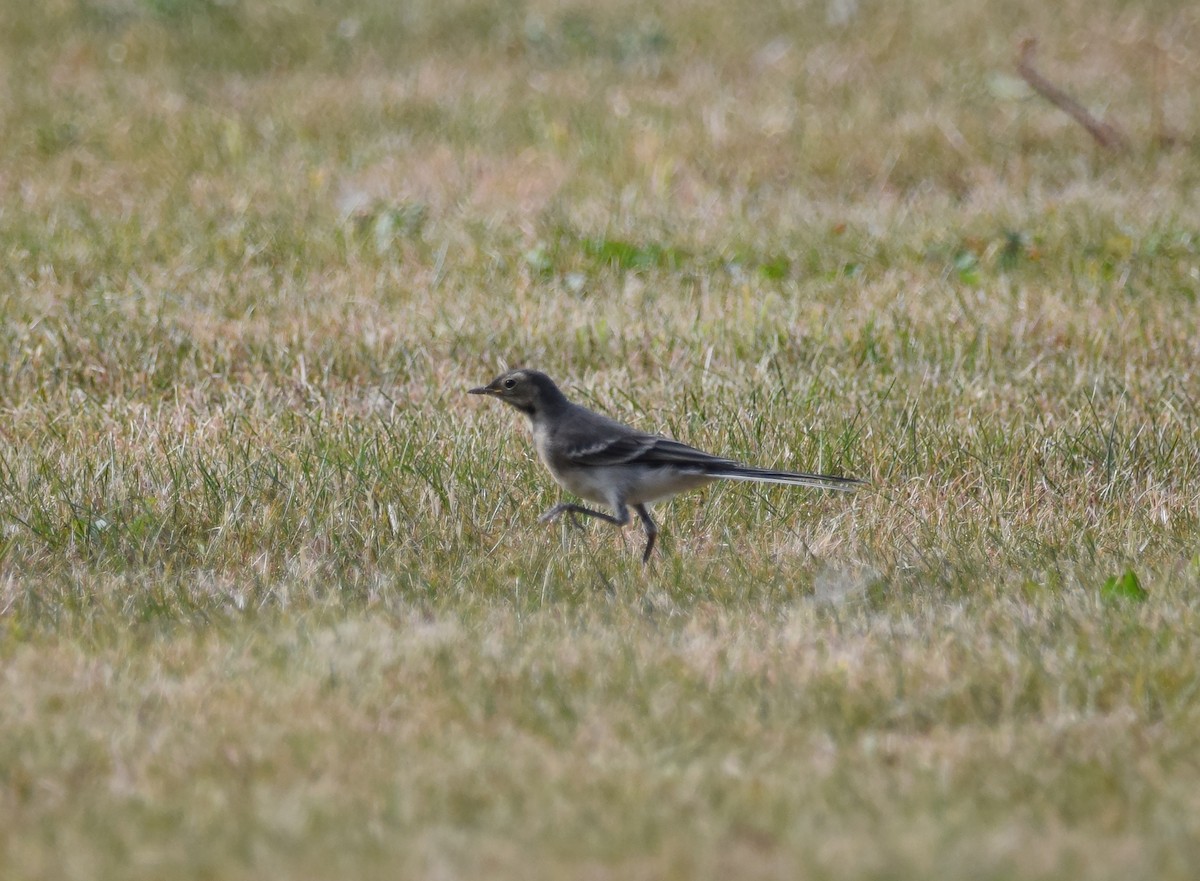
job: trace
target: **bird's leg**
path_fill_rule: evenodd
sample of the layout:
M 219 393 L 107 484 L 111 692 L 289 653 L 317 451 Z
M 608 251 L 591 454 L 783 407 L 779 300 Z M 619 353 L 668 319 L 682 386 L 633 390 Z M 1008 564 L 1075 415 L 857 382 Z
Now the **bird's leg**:
M 546 523 L 551 523 L 557 521 L 564 513 L 567 514 L 567 521 L 570 527 L 573 529 L 582 531 L 584 527 L 579 516 L 574 510 L 570 510 L 571 506 L 566 504 L 558 504 L 539 517 L 539 522 Z
M 650 515 L 648 510 L 644 504 L 639 503 L 632 506 L 635 511 L 642 522 L 647 536 L 647 543 L 642 558 L 644 564 L 648 563 L 656 542 L 658 531 L 657 525 Z
M 630 520 L 627 509 L 623 506 L 618 509 L 618 516 L 611 515 L 575 504 L 565 503 L 560 503 L 548 510 L 539 518 L 539 522 L 547 523 L 556 521 L 564 514 L 572 514 L 572 523 L 578 527 L 579 525 L 575 518 L 576 515 L 580 515 L 597 518 L 619 526 L 627 524 Z

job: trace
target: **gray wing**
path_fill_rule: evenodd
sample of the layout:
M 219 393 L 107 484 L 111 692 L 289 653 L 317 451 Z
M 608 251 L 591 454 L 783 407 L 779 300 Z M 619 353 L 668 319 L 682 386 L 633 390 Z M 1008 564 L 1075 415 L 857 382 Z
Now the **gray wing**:
M 575 421 L 576 429 L 563 438 L 561 450 L 565 458 L 573 464 L 584 466 L 606 466 L 628 464 L 639 464 L 648 466 L 694 468 L 700 471 L 738 465 L 734 461 L 712 455 L 677 441 L 664 437 L 641 432 L 597 414 L 579 408 L 581 418 Z

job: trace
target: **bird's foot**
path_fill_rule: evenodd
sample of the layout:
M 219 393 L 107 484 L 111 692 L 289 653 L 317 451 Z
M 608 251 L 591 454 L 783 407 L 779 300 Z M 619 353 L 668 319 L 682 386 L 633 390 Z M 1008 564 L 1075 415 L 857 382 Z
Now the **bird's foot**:
M 563 503 L 553 506 L 539 517 L 539 523 L 552 523 L 561 518 L 564 513 L 568 515 L 568 522 L 573 528 L 581 530 L 584 528 L 580 518 L 570 505 Z

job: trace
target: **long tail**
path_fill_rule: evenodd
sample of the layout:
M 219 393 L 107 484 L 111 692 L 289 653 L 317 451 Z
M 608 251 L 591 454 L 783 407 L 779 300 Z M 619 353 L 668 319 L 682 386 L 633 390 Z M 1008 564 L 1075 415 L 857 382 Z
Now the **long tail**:
M 707 472 L 714 477 L 733 480 L 810 487 L 814 488 L 849 492 L 857 490 L 869 485 L 867 481 L 853 478 L 829 475 L 770 470 L 747 466 L 736 465 L 732 466 L 710 468 Z

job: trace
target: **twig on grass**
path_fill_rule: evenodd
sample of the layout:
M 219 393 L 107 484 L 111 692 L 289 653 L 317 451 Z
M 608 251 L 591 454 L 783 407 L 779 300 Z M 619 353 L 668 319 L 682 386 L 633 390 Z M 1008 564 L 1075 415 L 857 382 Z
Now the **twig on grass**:
M 1073 118 L 1105 149 L 1117 151 L 1128 148 L 1128 140 L 1121 130 L 1114 124 L 1098 119 L 1077 101 L 1060 88 L 1045 78 L 1033 65 L 1037 42 L 1036 38 L 1027 38 L 1021 41 L 1017 62 L 1017 70 L 1021 77 L 1040 95 Z

